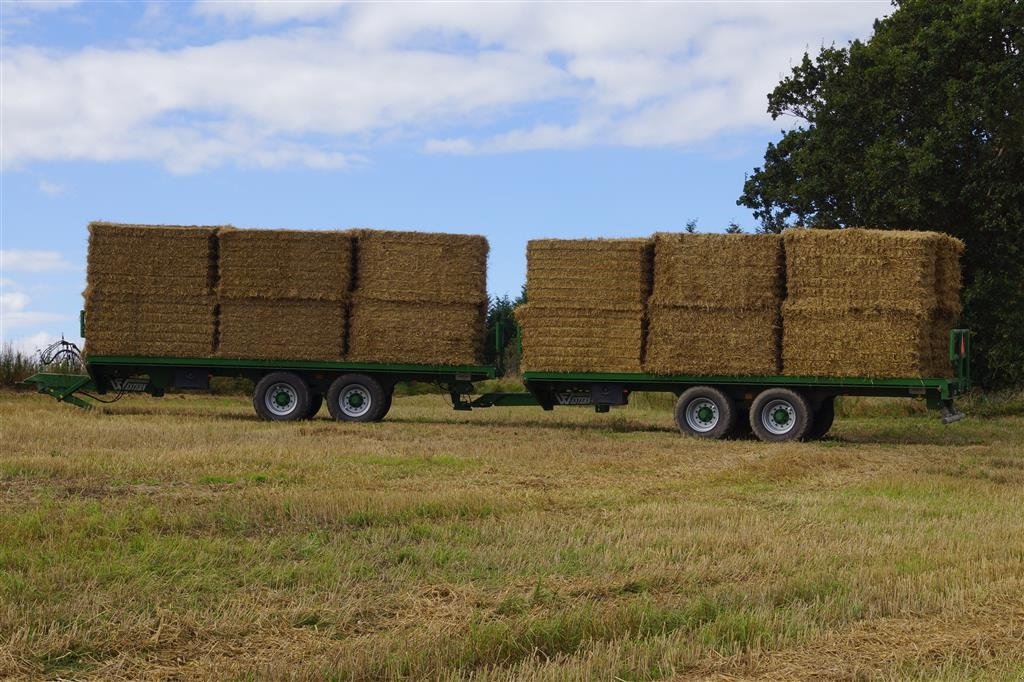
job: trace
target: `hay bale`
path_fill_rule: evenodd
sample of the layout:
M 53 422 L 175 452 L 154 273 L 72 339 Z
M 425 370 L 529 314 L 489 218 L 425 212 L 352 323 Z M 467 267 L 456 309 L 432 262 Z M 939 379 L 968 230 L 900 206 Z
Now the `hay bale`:
M 482 236 L 456 234 L 359 230 L 356 233 L 356 288 L 359 295 L 379 301 L 390 301 L 480 304 L 487 300 L 486 273 L 488 246 L 487 240 Z
M 851 229 L 833 230 L 811 229 L 790 229 L 783 232 L 786 266 L 787 297 L 789 301 L 816 301 L 822 304 L 865 307 L 883 305 L 933 307 L 937 305 L 937 259 L 941 237 L 937 233 L 927 232 Z
M 219 235 L 219 293 L 222 298 L 244 299 L 249 298 L 342 301 L 347 299 L 351 290 L 353 262 L 353 237 L 351 232 L 235 229 L 222 231 Z
M 179 357 L 207 357 L 213 354 L 216 334 L 216 302 L 212 296 L 155 296 L 147 294 L 132 294 L 110 293 L 91 288 L 85 292 L 85 335 L 87 342 L 86 354 L 98 355 L 160 356 Z
M 695 307 L 651 306 L 648 311 L 649 329 L 643 366 L 645 371 L 653 374 L 756 375 L 774 375 L 779 373 L 781 329 L 778 306 L 744 309 L 729 307 Z
M 89 240 L 87 262 L 87 285 L 97 291 L 108 293 L 197 296 L 212 294 L 216 283 L 217 271 L 217 227 L 128 225 L 103 222 L 89 223 Z
M 356 362 L 371 362 L 436 365 L 477 365 L 483 363 L 486 305 L 481 303 L 436 303 L 382 300 L 360 295 L 354 298 L 351 311 L 348 360 Z
M 521 366 L 524 371 L 604 372 L 622 372 L 635 373 L 642 371 L 642 353 L 645 319 L 643 306 L 625 306 L 615 309 L 573 308 L 560 305 L 548 305 L 531 302 L 516 309 L 515 314 L 521 328 L 523 349 Z
M 343 358 L 346 328 L 345 303 L 334 301 L 245 299 L 221 299 L 220 314 L 218 355 L 222 357 L 254 359 L 289 359 L 339 361 Z
M 931 376 L 936 370 L 939 338 L 934 310 L 923 306 L 883 307 L 862 308 L 787 301 L 783 307 L 783 370 L 788 375 L 811 376 L 882 378 L 889 377 L 915 378 Z
M 644 305 L 650 292 L 652 243 L 647 239 L 543 239 L 529 241 L 527 248 L 527 300 L 532 303 L 570 306 L 580 308 L 591 307 Z
M 959 314 L 940 308 L 932 313 L 929 331 L 929 337 L 931 344 L 931 354 L 927 372 L 930 377 L 952 378 L 954 374 L 954 368 L 949 356 L 949 333 L 954 328 Z
M 956 316 L 961 312 L 961 304 L 960 295 L 962 283 L 960 260 L 965 247 L 963 242 L 949 235 L 941 234 L 938 239 L 938 244 L 936 266 L 936 286 L 937 306 L 940 310 L 952 313 Z
M 784 294 L 784 265 L 781 235 L 657 233 L 654 237 L 653 289 L 650 304 L 669 307 L 688 306 L 702 306 L 742 308 L 746 309 L 778 306 Z

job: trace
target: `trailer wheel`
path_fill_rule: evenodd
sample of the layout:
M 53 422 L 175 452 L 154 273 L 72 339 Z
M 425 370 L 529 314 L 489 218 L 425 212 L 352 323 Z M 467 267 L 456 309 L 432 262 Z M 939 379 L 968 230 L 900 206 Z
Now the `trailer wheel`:
M 393 393 L 393 386 L 391 390 L 385 390 L 385 398 L 383 406 L 378 416 L 373 421 L 382 421 L 389 412 L 392 405 Z
M 755 399 L 750 410 L 750 422 L 753 432 L 761 441 L 774 442 L 800 440 L 806 436 L 812 424 L 812 414 L 808 401 L 798 392 L 783 388 L 772 388 L 762 391 Z
M 814 412 L 812 424 L 805 439 L 808 440 L 816 440 L 825 436 L 829 431 L 833 425 L 835 413 L 834 408 L 835 396 L 830 396 L 823 401 L 818 409 Z
M 733 401 L 728 395 L 716 388 L 708 386 L 697 386 L 686 390 L 677 401 L 674 413 L 676 424 L 683 435 L 712 439 L 718 439 L 728 436 L 734 428 L 736 409 Z
M 256 384 L 253 395 L 254 408 L 260 418 L 270 421 L 293 421 L 306 418 L 310 402 L 310 391 L 306 382 L 298 375 L 288 372 L 274 372 L 266 375 Z
M 389 407 L 386 394 L 377 380 L 370 376 L 357 374 L 349 374 L 338 377 L 331 385 L 327 395 L 328 408 L 333 418 L 342 421 L 367 422 L 381 420 Z
M 320 393 L 311 393 L 309 405 L 305 419 L 314 419 L 321 409 L 323 404 L 324 398 Z

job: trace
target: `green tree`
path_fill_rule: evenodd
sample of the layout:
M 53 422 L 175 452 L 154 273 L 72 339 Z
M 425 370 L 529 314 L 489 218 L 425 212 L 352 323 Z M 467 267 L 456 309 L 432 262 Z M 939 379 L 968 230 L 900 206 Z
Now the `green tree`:
M 813 59 L 808 53 L 768 96 L 768 111 L 774 119 L 793 116 L 799 123 L 766 148 L 764 163 L 747 178 L 738 203 L 753 209 L 763 231 L 778 232 L 787 226 L 830 227 L 865 226 L 893 229 L 928 229 L 946 232 L 966 241 L 963 324 L 974 329 L 975 375 L 985 387 L 1024 383 L 1024 54 L 1024 5 L 1017 0 L 895 1 L 893 14 L 875 23 L 873 35 L 867 42 L 854 41 L 846 47 L 824 46 Z
M 491 298 L 488 305 L 486 320 L 486 333 L 484 359 L 488 363 L 498 363 L 508 373 L 517 373 L 519 366 L 519 356 L 520 350 L 517 344 L 513 343 L 516 336 L 517 325 L 514 314 L 515 307 L 526 303 L 526 287 L 524 283 L 519 296 L 513 299 L 507 295 Z M 499 327 L 501 331 L 500 338 L 498 333 Z

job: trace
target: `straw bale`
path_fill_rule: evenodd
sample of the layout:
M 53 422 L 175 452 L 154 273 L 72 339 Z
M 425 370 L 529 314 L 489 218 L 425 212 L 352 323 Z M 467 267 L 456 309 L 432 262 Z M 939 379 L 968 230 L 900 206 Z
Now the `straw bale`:
M 87 280 L 90 287 L 108 293 L 199 296 L 213 293 L 217 275 L 217 227 L 127 225 L 93 221 L 89 226 L 89 247 L 87 261 Z
M 939 235 L 936 267 L 937 291 L 937 300 L 938 306 L 941 310 L 955 314 L 959 314 L 961 307 L 960 294 L 962 282 L 960 259 L 964 249 L 964 243 L 960 240 L 948 235 L 943 234 Z
M 483 236 L 456 234 L 359 230 L 356 233 L 356 289 L 360 295 L 380 301 L 390 301 L 482 304 L 487 301 L 486 274 L 488 242 Z
M 346 326 L 345 304 L 335 301 L 280 300 L 253 299 L 221 299 L 218 354 L 222 357 L 257 359 L 289 359 L 339 361 L 343 358 Z
M 273 298 L 342 301 L 347 299 L 351 287 L 353 259 L 353 238 L 350 232 L 326 231 L 261 230 L 236 229 L 221 232 L 219 236 L 219 293 L 222 298 Z
M 940 308 L 932 313 L 929 331 L 929 338 L 931 342 L 931 356 L 928 368 L 928 375 L 934 377 L 943 377 L 948 378 L 954 376 L 954 369 L 949 357 L 949 333 L 954 327 L 957 320 L 958 314 Z
M 914 306 L 861 308 L 788 302 L 783 305 L 783 370 L 789 375 L 856 377 L 925 377 L 936 371 L 936 357 L 939 340 L 934 309 Z
M 779 373 L 781 329 L 778 307 L 745 309 L 726 307 L 717 308 L 652 306 L 649 310 L 649 329 L 643 370 L 654 374 L 755 375 L 773 375 Z
M 149 295 L 108 293 L 89 288 L 86 292 L 85 309 L 85 334 L 87 341 L 87 353 L 98 355 L 164 356 L 175 357 L 207 357 L 213 354 L 216 331 L 215 299 L 211 296 L 186 296 L 160 297 Z
M 645 319 L 643 308 L 639 306 L 618 310 L 568 307 L 531 303 L 517 307 L 515 313 L 522 331 L 523 352 L 521 366 L 524 371 L 607 372 L 640 372 L 642 368 L 642 353 Z
M 359 362 L 383 362 L 440 365 L 477 365 L 483 363 L 486 305 L 481 303 L 435 303 L 380 300 L 358 295 L 353 301 L 350 324 L 348 360 Z
M 652 242 L 648 239 L 544 239 L 529 241 L 527 249 L 527 298 L 532 303 L 566 305 L 573 307 L 634 306 L 644 304 L 650 292 Z
M 654 271 L 651 304 L 663 306 L 698 306 L 752 308 L 777 306 L 784 295 L 784 265 L 781 235 L 657 233 L 654 238 Z
M 812 229 L 790 229 L 783 232 L 786 266 L 787 297 L 791 301 L 814 301 L 844 306 L 901 305 L 934 307 L 937 302 L 936 262 L 941 238 L 937 233 L 927 232 L 850 229 L 834 230 Z

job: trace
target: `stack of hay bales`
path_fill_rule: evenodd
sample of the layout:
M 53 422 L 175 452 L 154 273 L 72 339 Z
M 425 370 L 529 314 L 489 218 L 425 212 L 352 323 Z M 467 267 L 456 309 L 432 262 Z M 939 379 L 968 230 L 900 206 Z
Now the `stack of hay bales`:
M 350 320 L 348 360 L 360 362 L 386 362 L 443 365 L 469 365 L 482 363 L 487 296 L 486 287 L 487 241 L 483 236 L 434 233 L 359 230 L 356 236 L 356 279 Z
M 784 305 L 783 369 L 789 375 L 857 377 L 908 377 L 945 376 L 951 373 L 946 351 L 947 333 L 959 311 L 959 259 L 963 243 L 945 235 L 928 232 L 862 230 L 858 229 L 832 230 L 793 229 L 784 233 L 788 296 Z
M 527 304 L 516 309 L 516 315 L 522 329 L 523 351 L 522 366 L 525 371 L 605 372 L 638 372 L 642 371 L 646 300 L 650 290 L 650 239 L 561 240 L 546 239 L 530 241 L 528 245 Z
M 220 319 L 218 354 L 223 357 L 238 358 L 337 361 L 343 359 L 346 330 L 346 312 L 352 282 L 353 242 L 351 233 L 331 231 L 253 230 L 222 230 L 219 237 L 220 265 L 219 291 Z
M 212 354 L 216 343 L 216 303 L 214 293 L 217 268 L 217 227 L 147 226 L 94 222 L 89 225 L 89 245 L 87 261 L 87 288 L 85 292 L 85 330 L 88 354 L 101 355 L 204 357 Z
M 780 370 L 780 309 L 784 292 L 782 238 L 776 235 L 692 234 L 660 233 L 655 235 L 653 292 L 649 302 L 649 331 L 644 365 L 645 371 L 656 374 L 745 374 L 774 375 Z

